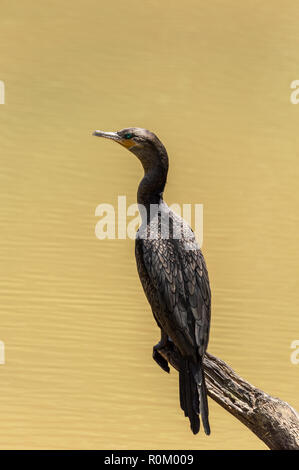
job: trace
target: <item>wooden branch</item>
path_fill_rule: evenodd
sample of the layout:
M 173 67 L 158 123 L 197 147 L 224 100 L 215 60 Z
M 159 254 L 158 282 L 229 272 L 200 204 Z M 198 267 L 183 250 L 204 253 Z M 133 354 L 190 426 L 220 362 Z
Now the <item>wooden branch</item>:
M 289 404 L 277 398 L 272 397 L 261 390 L 255 387 L 239 376 L 223 361 L 207 352 L 204 359 L 204 366 L 208 395 L 250 429 L 254 433 L 272 450 L 299 450 L 299 415 Z M 158 352 L 175 368 L 178 369 L 179 359 L 179 352 L 173 344 L 169 343 Z

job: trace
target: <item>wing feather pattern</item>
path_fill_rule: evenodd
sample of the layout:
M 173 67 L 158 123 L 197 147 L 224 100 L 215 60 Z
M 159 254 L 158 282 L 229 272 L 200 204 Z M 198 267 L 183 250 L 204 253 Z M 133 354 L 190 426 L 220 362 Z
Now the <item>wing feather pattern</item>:
M 155 319 L 160 327 L 174 343 L 181 354 L 181 364 L 179 373 L 180 403 L 185 415 L 189 418 L 192 431 L 196 434 L 200 426 L 199 415 L 200 413 L 206 434 L 210 434 L 207 395 L 202 364 L 202 359 L 207 348 L 209 336 L 211 297 L 207 268 L 201 251 L 196 243 L 192 230 L 187 225 L 187 242 L 185 237 L 176 239 L 172 237 L 166 238 L 159 237 L 151 238 L 136 237 L 136 257 L 138 270 L 145 293 L 151 305 Z M 182 223 L 182 220 L 173 215 L 172 223 L 177 225 Z

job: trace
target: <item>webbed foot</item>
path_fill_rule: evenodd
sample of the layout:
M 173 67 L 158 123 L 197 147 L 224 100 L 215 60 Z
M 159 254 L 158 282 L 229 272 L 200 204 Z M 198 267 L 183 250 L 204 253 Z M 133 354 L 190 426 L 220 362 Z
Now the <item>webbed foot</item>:
M 160 354 L 159 350 L 163 348 L 167 343 L 169 340 L 167 335 L 163 332 L 161 332 L 161 338 L 160 342 L 156 344 L 153 348 L 153 354 L 152 356 L 155 361 L 165 372 L 169 373 L 170 371 L 169 364 L 168 366 L 168 361 Z

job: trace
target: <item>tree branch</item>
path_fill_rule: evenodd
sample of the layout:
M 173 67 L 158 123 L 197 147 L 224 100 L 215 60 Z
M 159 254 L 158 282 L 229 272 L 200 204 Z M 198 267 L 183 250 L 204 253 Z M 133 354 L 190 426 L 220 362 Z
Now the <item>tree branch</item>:
M 208 395 L 250 429 L 254 433 L 272 450 L 299 450 L 299 415 L 289 404 L 277 398 L 272 397 L 261 390 L 255 387 L 239 376 L 223 361 L 207 352 L 203 360 L 208 394 Z M 180 355 L 173 343 L 167 343 L 167 345 L 159 350 L 160 354 L 175 368 L 178 370 L 180 361 Z

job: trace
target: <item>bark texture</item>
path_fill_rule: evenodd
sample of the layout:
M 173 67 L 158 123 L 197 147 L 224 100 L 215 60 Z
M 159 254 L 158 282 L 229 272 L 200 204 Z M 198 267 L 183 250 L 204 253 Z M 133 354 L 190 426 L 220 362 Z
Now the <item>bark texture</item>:
M 299 450 L 299 415 L 289 404 L 277 398 L 272 397 L 248 382 L 238 375 L 222 360 L 207 352 L 204 358 L 204 367 L 208 391 L 208 395 L 245 425 L 272 450 Z M 179 358 L 179 353 L 173 344 L 169 344 L 159 351 L 172 366 L 178 370 Z

